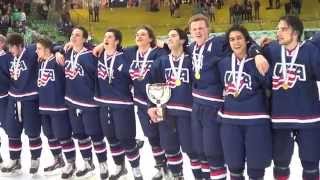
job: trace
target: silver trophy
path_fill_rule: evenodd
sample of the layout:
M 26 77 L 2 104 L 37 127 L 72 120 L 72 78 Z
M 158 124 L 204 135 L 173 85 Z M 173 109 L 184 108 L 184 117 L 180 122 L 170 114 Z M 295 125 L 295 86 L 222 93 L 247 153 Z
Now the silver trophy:
M 155 84 L 147 84 L 146 87 L 146 93 L 148 97 L 148 98 L 152 103 L 156 105 L 157 109 L 157 111 L 156 111 L 158 116 L 157 121 L 159 122 L 164 120 L 165 110 L 165 106 L 166 104 L 169 100 L 171 96 L 171 89 L 167 84 L 163 83 L 157 83 Z

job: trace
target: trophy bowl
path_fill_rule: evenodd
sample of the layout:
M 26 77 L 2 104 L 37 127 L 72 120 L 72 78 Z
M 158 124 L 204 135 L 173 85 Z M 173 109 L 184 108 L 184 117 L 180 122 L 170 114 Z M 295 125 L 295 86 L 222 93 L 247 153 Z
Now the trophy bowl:
M 169 100 L 171 96 L 171 89 L 167 84 L 163 83 L 156 83 L 154 84 L 147 84 L 146 87 L 146 93 L 148 97 L 148 98 L 152 103 L 156 105 L 157 109 L 157 113 L 158 119 L 157 117 L 157 122 L 163 121 L 164 120 L 165 112 L 165 108 L 166 104 Z

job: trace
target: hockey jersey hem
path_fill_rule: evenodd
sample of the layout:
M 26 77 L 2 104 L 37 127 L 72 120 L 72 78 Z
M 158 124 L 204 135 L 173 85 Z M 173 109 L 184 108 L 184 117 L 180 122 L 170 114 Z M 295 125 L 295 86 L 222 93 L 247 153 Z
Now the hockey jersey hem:
M 10 95 L 7 93 L 2 93 L 4 94 L 0 94 L 0 99 L 8 97 Z
M 142 98 L 135 97 L 134 96 L 133 101 L 140 105 L 147 106 L 147 102 L 146 101 L 141 99 Z
M 133 105 L 133 101 L 126 101 L 118 99 L 114 99 L 108 98 L 96 97 L 95 95 L 94 100 L 100 103 L 110 104 L 119 105 Z
M 92 103 L 82 102 L 78 100 L 75 100 L 67 96 L 65 96 L 65 100 L 70 103 L 74 105 L 87 108 L 98 107 L 98 106 Z
M 9 91 L 8 94 L 10 96 L 16 98 L 21 98 L 28 97 L 36 95 L 38 95 L 38 92 L 34 92 L 24 93 L 14 93 Z
M 178 104 L 168 103 L 166 106 L 167 109 L 172 110 L 178 110 L 183 111 L 192 112 L 192 108 L 191 107 Z
M 247 113 L 241 112 L 226 112 L 218 111 L 218 115 L 223 118 L 232 119 L 248 120 L 253 119 L 270 119 L 270 115 L 263 113 L 256 113 L 252 112 L 254 113 L 246 112 Z
M 60 107 L 46 106 L 39 106 L 39 110 L 42 111 L 50 111 L 55 112 L 66 111 L 69 109 L 66 107 Z
M 297 117 L 291 116 L 293 117 L 287 117 L 289 116 L 285 117 L 286 116 L 280 117 L 282 116 L 277 117 L 273 116 L 272 119 L 272 123 L 293 123 L 302 124 L 313 123 L 320 122 L 320 116 L 313 116 Z

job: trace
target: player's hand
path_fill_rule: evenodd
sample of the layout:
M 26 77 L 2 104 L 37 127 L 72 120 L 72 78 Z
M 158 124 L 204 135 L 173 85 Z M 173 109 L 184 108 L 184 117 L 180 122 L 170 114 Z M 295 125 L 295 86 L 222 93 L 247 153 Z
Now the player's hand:
M 57 52 L 55 53 L 56 61 L 56 62 L 62 66 L 64 66 L 65 61 L 64 56 L 64 55 L 59 52 Z
M 164 41 L 160 40 L 157 39 L 156 42 L 158 48 L 163 48 L 164 46 Z
M 157 112 L 157 108 L 156 107 L 152 107 L 147 110 L 149 111 L 147 111 L 150 118 L 152 122 L 157 123 L 158 122 L 157 119 L 158 117 Z
M 268 37 L 262 37 L 261 39 L 260 37 L 259 43 L 260 41 L 260 46 L 263 48 L 264 47 L 273 41 L 272 40 L 272 39 Z
M 66 52 L 73 48 L 73 46 L 71 42 L 67 42 L 64 46 L 64 51 Z
M 101 43 L 95 47 L 94 48 L 92 51 L 93 55 L 97 57 L 99 57 L 102 53 L 104 48 L 104 44 L 102 43 Z
M 269 64 L 267 60 L 264 56 L 259 54 L 260 55 L 256 55 L 255 58 L 255 63 L 257 68 L 259 72 L 262 76 L 266 76 L 265 75 L 269 69 Z

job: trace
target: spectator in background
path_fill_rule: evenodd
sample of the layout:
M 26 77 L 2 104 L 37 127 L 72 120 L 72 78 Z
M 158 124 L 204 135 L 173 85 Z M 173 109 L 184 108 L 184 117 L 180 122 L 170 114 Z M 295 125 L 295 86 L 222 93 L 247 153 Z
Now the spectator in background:
M 252 8 L 253 10 L 252 4 L 250 0 L 245 0 L 244 6 L 245 12 L 245 19 L 249 21 L 248 22 L 253 20 L 252 15 Z
M 260 14 L 259 16 L 260 12 L 259 14 L 260 8 L 260 1 L 259 0 L 255 0 L 254 3 L 255 18 L 255 20 L 260 19 Z
M 10 18 L 8 14 L 9 13 L 5 11 L 1 11 L 0 24 L 0 33 L 6 36 L 6 35 L 8 31 L 9 26 L 10 28 Z
M 280 0 L 276 0 L 275 3 L 276 9 L 280 9 L 281 4 L 280 6 Z
M 24 12 L 27 14 L 25 15 L 29 15 L 31 12 L 31 6 L 32 0 L 25 0 L 24 5 Z
M 289 2 L 287 2 L 284 7 L 285 7 L 285 13 L 286 15 L 290 15 L 291 14 L 292 4 Z
M 214 5 L 215 4 L 211 3 L 208 9 L 208 13 L 210 21 L 211 22 L 215 21 L 215 11 L 214 13 L 215 9 L 214 11 Z
M 88 8 L 89 18 L 89 22 L 93 21 L 94 12 L 93 8 L 94 9 L 91 3 Z
M 94 10 L 94 22 L 99 22 L 99 6 L 95 6 L 93 10 Z
M 169 8 L 170 12 L 170 16 L 173 17 L 174 16 L 175 6 L 175 0 L 170 0 Z
M 272 9 L 273 7 L 273 0 L 269 0 L 269 7 L 265 8 L 268 9 Z
M 26 18 L 26 13 L 21 9 L 19 9 L 20 15 L 20 22 L 24 25 L 26 25 L 27 17 Z

